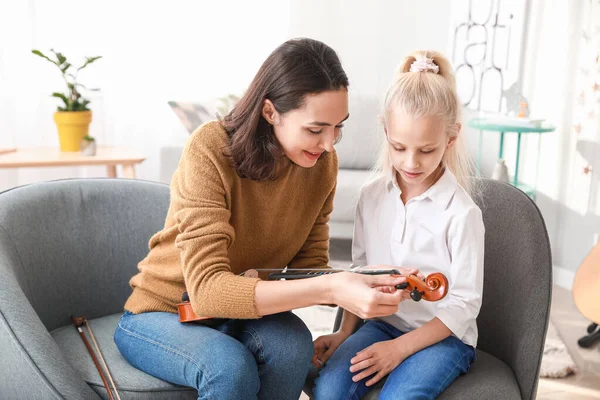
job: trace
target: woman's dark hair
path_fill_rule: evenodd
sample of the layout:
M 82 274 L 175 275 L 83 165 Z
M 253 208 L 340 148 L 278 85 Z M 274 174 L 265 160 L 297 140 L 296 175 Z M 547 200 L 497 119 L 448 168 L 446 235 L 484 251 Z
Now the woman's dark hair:
M 283 153 L 275 136 L 272 125 L 267 122 L 262 115 L 264 99 L 270 99 L 279 115 L 302 107 L 306 95 L 332 90 L 346 89 L 349 84 L 347 76 L 335 51 L 320 41 L 306 38 L 288 40 L 273 51 L 262 65 L 245 93 L 230 113 L 222 118 L 221 122 L 230 139 L 228 154 L 239 176 L 255 180 L 276 179 L 277 163 Z

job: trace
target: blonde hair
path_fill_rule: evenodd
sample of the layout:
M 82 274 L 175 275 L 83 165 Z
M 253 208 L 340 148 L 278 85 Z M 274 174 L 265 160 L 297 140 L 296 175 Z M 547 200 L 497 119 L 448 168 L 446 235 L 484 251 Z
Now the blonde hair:
M 460 120 L 460 103 L 458 99 L 454 73 L 450 63 L 443 55 L 436 51 L 416 51 L 406 57 L 398 68 L 394 79 L 386 95 L 382 115 L 382 123 L 387 127 L 387 113 L 391 110 L 400 109 L 415 118 L 437 116 L 445 119 L 448 136 L 456 136 L 455 144 L 450 148 L 446 150 L 442 160 L 442 165 L 450 170 L 456 177 L 458 182 L 466 191 L 472 195 L 472 187 L 470 179 L 474 174 L 474 167 L 468 156 L 468 151 L 464 139 L 457 126 Z M 389 147 L 384 140 L 377 169 L 381 173 L 387 173 L 391 167 Z M 416 68 L 411 68 L 416 61 Z M 438 73 L 433 71 L 439 68 Z

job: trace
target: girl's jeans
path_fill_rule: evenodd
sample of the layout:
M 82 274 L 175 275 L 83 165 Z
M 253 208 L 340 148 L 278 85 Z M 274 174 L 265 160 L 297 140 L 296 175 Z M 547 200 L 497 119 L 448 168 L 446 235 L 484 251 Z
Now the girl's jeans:
M 451 336 L 414 354 L 406 359 L 388 375 L 387 379 L 379 396 L 379 400 L 396 399 L 434 399 L 460 375 L 467 372 L 475 356 L 475 350 L 455 337 Z M 371 389 L 365 385 L 370 377 L 357 382 L 352 382 L 352 376 L 360 372 L 351 373 L 349 369 L 351 365 L 350 360 L 360 351 L 377 342 L 391 340 L 400 336 L 404 333 L 383 321 L 373 320 L 367 322 L 344 342 L 340 346 L 324 366 L 315 382 L 316 386 L 314 390 L 315 400 L 338 400 L 361 399 Z

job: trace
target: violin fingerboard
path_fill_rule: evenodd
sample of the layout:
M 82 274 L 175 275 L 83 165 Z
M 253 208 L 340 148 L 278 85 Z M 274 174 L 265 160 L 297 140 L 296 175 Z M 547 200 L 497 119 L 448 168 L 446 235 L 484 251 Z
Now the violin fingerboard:
M 288 280 L 303 279 L 321 276 L 327 275 L 335 273 L 340 271 L 331 270 L 313 271 L 309 271 L 302 273 L 287 273 L 281 272 L 269 274 L 269 280 Z

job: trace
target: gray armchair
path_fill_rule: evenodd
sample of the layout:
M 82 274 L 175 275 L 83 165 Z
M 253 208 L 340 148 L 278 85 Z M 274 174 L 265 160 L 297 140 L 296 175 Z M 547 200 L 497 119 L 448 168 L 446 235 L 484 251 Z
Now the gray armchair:
M 482 400 L 489 399 L 535 399 L 540 368 L 549 317 L 552 283 L 552 268 L 550 246 L 544 221 L 535 203 L 521 191 L 507 184 L 485 179 L 482 183 L 483 197 L 479 203 L 486 227 L 484 288 L 482 309 L 478 318 L 479 337 L 476 360 L 467 374 L 458 378 L 452 385 L 441 394 L 440 399 Z M 313 382 L 318 371 L 312 370 L 304 391 L 312 397 Z M 380 381 L 366 396 L 366 400 L 375 400 L 384 382 Z M 339 326 L 341 315 L 339 311 L 334 330 Z
M 169 201 L 169 186 L 161 184 L 134 180 L 103 179 L 85 180 L 81 179 L 40 183 L 13 189 L 0 194 L 0 399 L 108 399 L 107 394 L 89 355 L 70 320 L 71 315 L 84 315 L 89 319 L 122 399 L 197 399 L 197 393 L 194 389 L 173 385 L 148 375 L 130 366 L 120 354 L 113 341 L 113 335 L 125 301 L 130 292 L 128 281 L 136 271 L 137 263 L 146 255 L 149 237 L 162 228 Z

